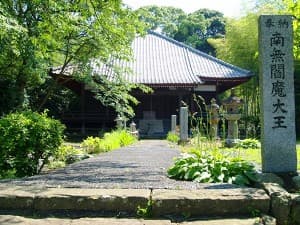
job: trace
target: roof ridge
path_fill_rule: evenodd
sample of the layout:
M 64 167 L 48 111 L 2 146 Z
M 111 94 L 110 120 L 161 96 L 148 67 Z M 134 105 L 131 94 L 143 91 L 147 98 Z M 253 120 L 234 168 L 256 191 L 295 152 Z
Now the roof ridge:
M 156 32 L 152 30 L 148 30 L 148 34 L 151 34 L 164 39 L 177 45 L 188 49 L 188 50 L 192 51 L 192 52 L 207 58 L 223 65 L 247 74 L 250 76 L 253 74 L 251 71 L 244 69 L 241 68 L 237 66 L 235 66 L 222 60 L 210 55 L 192 47 L 184 43 L 178 41 L 172 38 L 166 36 L 162 34 Z M 198 76 L 200 75 L 199 73 Z M 195 75 L 197 75 L 196 73 Z

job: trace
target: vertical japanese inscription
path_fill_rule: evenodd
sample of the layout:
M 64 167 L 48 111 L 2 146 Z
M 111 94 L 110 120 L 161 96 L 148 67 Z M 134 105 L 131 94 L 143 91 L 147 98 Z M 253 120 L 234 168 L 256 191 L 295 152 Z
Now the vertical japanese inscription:
M 293 55 L 292 50 L 293 46 L 292 29 L 292 16 L 264 15 L 259 18 L 259 43 L 260 65 L 260 80 L 261 102 L 262 143 L 262 168 L 264 172 L 295 172 L 297 164 L 296 155 L 295 115 L 294 96 L 293 63 Z

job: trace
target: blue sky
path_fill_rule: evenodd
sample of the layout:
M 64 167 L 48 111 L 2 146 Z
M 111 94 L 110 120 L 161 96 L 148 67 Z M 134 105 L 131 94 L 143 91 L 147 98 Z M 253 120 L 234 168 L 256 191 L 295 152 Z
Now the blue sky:
M 203 8 L 205 8 L 217 10 L 223 13 L 227 17 L 238 17 L 243 14 L 243 9 L 245 5 L 245 2 L 249 2 L 249 0 L 248 1 L 242 0 L 123 0 L 123 2 L 131 7 L 131 8 L 136 9 L 142 6 L 150 5 L 167 6 L 172 6 L 174 7 L 183 9 L 185 12 L 189 13 L 197 10 Z

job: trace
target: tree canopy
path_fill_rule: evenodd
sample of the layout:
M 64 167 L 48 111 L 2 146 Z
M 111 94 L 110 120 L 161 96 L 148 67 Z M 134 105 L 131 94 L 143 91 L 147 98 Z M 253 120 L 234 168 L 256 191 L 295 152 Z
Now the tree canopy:
M 100 0 L 96 1 L 90 0 L 81 0 L 77 1 L 67 0 L 51 0 L 47 1 L 41 0 L 16 0 L 10 1 L 0 0 L 0 47 L 1 51 L 0 60 L 0 72 L 1 76 L 0 83 L 6 90 L 1 90 L 1 94 L 11 98 L 1 98 L 0 110 L 2 114 L 8 111 L 23 107 L 30 99 L 30 90 L 37 88 L 47 79 L 50 67 L 60 66 L 60 73 L 64 74 L 69 67 L 73 66 L 72 79 L 76 79 L 94 86 L 95 96 L 105 104 L 109 104 L 129 114 L 133 112 L 125 105 L 131 101 L 136 101 L 128 93 L 133 86 L 124 85 L 124 80 L 117 79 L 117 85 L 112 85 L 110 81 L 103 79 L 100 75 L 101 82 L 96 82 L 92 76 L 90 64 L 92 59 L 99 59 L 104 62 L 111 57 L 116 57 L 122 59 L 129 59 L 131 55 L 130 44 L 136 33 L 143 33 L 143 25 L 138 19 L 134 12 L 123 5 L 121 0 L 111 1 Z M 110 95 L 105 94 L 106 90 L 110 90 Z M 118 107 L 113 103 L 118 102 Z M 7 105 L 7 99 L 11 99 Z
M 183 42 L 197 49 L 205 52 L 210 54 L 214 54 L 214 50 L 207 42 L 208 37 L 220 37 L 224 36 L 225 32 L 225 19 L 222 13 L 214 10 L 205 9 L 201 9 L 189 14 L 184 13 L 181 9 L 170 7 L 146 6 L 148 7 L 142 7 L 136 11 L 138 15 L 141 20 L 148 24 L 149 29 L 158 30 L 165 35 L 173 38 L 178 41 Z

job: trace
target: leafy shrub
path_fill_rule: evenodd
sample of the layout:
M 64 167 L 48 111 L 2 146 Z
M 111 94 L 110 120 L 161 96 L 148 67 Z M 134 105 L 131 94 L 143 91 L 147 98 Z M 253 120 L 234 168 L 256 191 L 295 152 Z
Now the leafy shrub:
M 64 161 L 51 161 L 51 163 L 50 161 L 48 165 L 47 163 L 47 168 L 51 170 L 54 169 L 61 168 L 66 166 L 66 162 Z
M 168 132 L 167 137 L 166 139 L 171 142 L 174 143 L 178 143 L 180 139 L 179 137 L 176 133 L 172 132 Z
M 116 149 L 120 148 L 120 147 L 129 145 L 135 142 L 136 138 L 135 137 L 124 130 L 116 130 L 118 131 L 114 131 L 111 133 L 105 133 L 103 138 L 102 139 L 98 137 L 89 137 L 83 141 L 81 146 L 82 146 L 84 150 L 88 153 L 98 153 L 105 152 Z
M 89 156 L 86 152 L 81 149 L 73 147 L 72 145 L 66 144 L 62 144 L 58 149 L 53 158 L 51 159 L 47 165 L 47 168 L 50 169 L 54 169 L 58 168 L 63 167 L 67 164 L 73 163 L 80 160 L 84 159 L 89 158 Z
M 214 183 L 218 182 L 227 183 L 232 183 L 240 185 L 250 185 L 255 179 L 255 170 L 252 164 L 247 162 L 240 159 L 234 159 L 230 160 L 223 157 L 219 155 L 213 155 L 207 152 L 198 153 L 185 153 L 181 158 L 177 158 L 174 164 L 168 171 L 168 176 L 174 179 L 194 181 L 202 183 Z
M 240 140 L 235 147 L 237 148 L 250 149 L 256 149 L 260 148 L 260 142 L 258 140 L 254 139 L 243 139 L 245 140 Z
M 119 130 L 119 135 L 121 148 L 123 146 L 127 146 L 134 143 L 137 139 L 136 137 L 130 134 L 124 130 L 120 131 Z
M 7 171 L 14 171 L 14 175 L 18 177 L 30 176 L 39 173 L 43 167 L 48 161 L 49 157 L 54 155 L 63 140 L 63 136 L 64 126 L 57 120 L 47 117 L 46 113 L 41 114 L 30 111 L 25 111 L 23 112 L 12 113 L 0 119 L 0 176 L 5 178 Z
M 88 137 L 82 142 L 81 146 L 86 152 L 90 154 L 95 153 L 105 152 L 105 150 L 102 145 L 102 141 L 103 142 L 99 137 Z
M 58 150 L 55 152 L 53 161 L 66 161 L 66 158 L 70 155 L 80 154 L 84 154 L 85 152 L 83 150 L 76 148 L 71 145 L 65 144 L 61 144 L 63 145 L 59 146 Z

